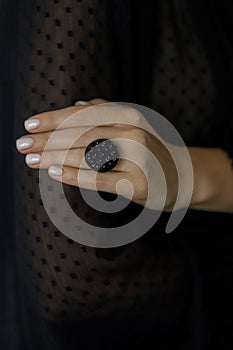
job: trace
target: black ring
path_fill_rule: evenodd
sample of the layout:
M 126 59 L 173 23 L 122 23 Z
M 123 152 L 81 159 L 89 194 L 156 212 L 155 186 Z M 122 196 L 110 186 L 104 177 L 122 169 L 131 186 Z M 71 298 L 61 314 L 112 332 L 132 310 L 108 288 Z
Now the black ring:
M 90 143 L 87 147 L 85 151 L 85 158 L 86 162 L 89 167 L 97 172 L 105 172 L 109 171 L 115 167 L 119 159 L 119 153 L 116 146 L 109 140 L 107 139 L 97 139 Z

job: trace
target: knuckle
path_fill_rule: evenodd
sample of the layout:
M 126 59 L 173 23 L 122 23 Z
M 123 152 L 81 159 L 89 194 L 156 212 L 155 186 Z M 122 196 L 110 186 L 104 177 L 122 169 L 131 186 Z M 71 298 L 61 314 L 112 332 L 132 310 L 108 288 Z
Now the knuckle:
M 75 149 L 76 150 L 71 150 L 69 151 L 64 155 L 65 161 L 66 162 L 71 165 L 77 167 L 81 166 L 83 159 L 80 154 L 79 150 Z
M 109 188 L 111 183 L 112 183 L 112 179 L 110 174 L 109 173 L 107 177 L 106 175 L 102 173 L 98 173 L 96 179 L 96 183 L 97 189 L 104 191 L 108 189 Z
M 133 108 L 133 113 L 132 115 L 133 119 L 137 125 L 138 126 L 140 126 L 142 123 L 144 117 L 143 116 L 141 112 L 135 108 Z
M 103 133 L 101 127 L 98 126 L 93 128 L 85 135 L 84 134 L 85 139 L 87 137 L 93 140 L 94 140 L 98 139 L 103 138 Z
M 136 183 L 136 190 L 137 198 L 144 199 L 146 198 L 148 190 L 148 181 L 146 175 L 142 173 L 138 178 L 137 176 Z
M 97 126 L 94 130 L 93 128 L 93 137 L 97 139 L 105 138 L 104 137 L 103 128 L 101 126 Z
M 137 109 L 129 104 L 124 104 L 118 104 L 117 107 L 118 114 L 124 116 L 124 120 L 126 117 L 126 119 L 130 125 L 137 127 L 140 127 L 141 123 L 142 123 L 143 117 L 142 113 Z
M 66 182 L 70 183 L 71 184 L 77 184 L 78 180 L 78 170 L 76 176 L 75 176 L 73 172 L 69 171 L 66 171 L 63 176 L 65 178 Z
M 51 115 L 47 112 L 44 113 L 39 115 L 39 117 L 43 125 L 43 129 L 47 129 L 46 130 L 50 128 L 51 126 Z
M 39 139 L 38 141 L 39 147 L 42 149 L 40 150 L 44 150 L 46 147 L 48 143 L 48 137 L 46 133 L 41 137 L 40 135 L 38 139 Z
M 148 134 L 145 130 L 138 128 L 132 128 L 130 131 L 130 133 L 134 140 L 146 146 L 148 143 Z
M 51 164 L 51 160 L 50 156 L 48 152 L 44 152 L 40 155 L 42 156 L 41 159 L 41 166 L 46 167 L 47 167 Z
M 43 133 L 41 138 L 41 136 L 39 137 L 40 141 L 40 145 L 42 149 L 46 148 L 47 146 L 49 149 L 49 145 L 51 142 L 51 138 L 50 140 L 51 133 L 44 133 Z
M 143 117 L 142 113 L 137 109 L 136 108 L 131 106 L 127 106 L 126 108 L 126 112 L 129 114 L 131 122 L 132 122 L 132 125 L 139 127 L 140 127 L 141 123 L 142 123 Z
M 100 173 L 98 173 L 96 178 L 97 184 L 102 185 L 100 186 L 105 186 L 106 184 L 106 176 L 104 174 Z

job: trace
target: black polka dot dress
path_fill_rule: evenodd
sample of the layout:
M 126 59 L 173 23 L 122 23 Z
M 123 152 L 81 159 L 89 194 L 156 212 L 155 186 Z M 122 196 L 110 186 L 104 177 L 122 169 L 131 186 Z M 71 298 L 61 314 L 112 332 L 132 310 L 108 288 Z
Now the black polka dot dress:
M 182 9 L 182 18 L 177 10 L 174 14 L 174 9 L 167 1 L 161 2 L 159 22 L 161 42 L 155 53 L 156 57 L 156 64 L 154 68 L 154 82 L 152 92 L 152 99 L 154 108 L 168 119 L 177 129 L 187 143 L 197 143 L 196 135 L 199 134 L 199 141 L 209 137 L 209 130 L 207 126 L 211 124 L 211 120 L 214 110 L 214 100 L 216 97 L 215 84 L 212 71 L 204 50 L 195 32 L 192 28 L 192 14 L 188 11 L 187 4 Z M 181 18 L 177 21 L 180 16 Z
M 190 263 L 185 252 L 174 237 L 165 237 L 160 226 L 126 247 L 106 250 L 96 249 L 82 245 L 68 238 L 53 225 L 44 208 L 39 189 L 39 176 L 37 170 L 30 170 L 25 164 L 22 156 L 17 155 L 15 163 L 17 172 L 15 188 L 16 198 L 16 231 L 21 279 L 24 297 L 31 301 L 38 313 L 43 319 L 58 323 L 70 321 L 100 320 L 111 316 L 121 319 L 151 319 L 162 327 L 174 329 L 179 326 L 185 333 L 186 322 L 189 314 L 192 295 L 192 284 L 189 273 Z M 112 60 L 112 52 L 108 48 L 108 30 L 104 2 L 100 0 L 81 1 L 61 0 L 36 0 L 31 2 L 21 0 L 18 27 L 17 68 L 16 76 L 15 133 L 17 137 L 25 134 L 23 127 L 24 120 L 32 115 L 73 105 L 75 101 L 99 97 L 108 99 L 114 96 L 115 88 L 111 68 L 107 63 Z M 204 119 L 206 124 L 211 123 L 212 103 L 215 93 L 211 70 L 201 44 L 193 34 L 189 19 L 190 13 L 184 12 L 184 20 L 171 19 L 169 3 L 161 1 L 161 13 L 159 25 L 162 37 L 162 46 L 157 52 L 156 64 L 152 73 L 154 78 L 152 98 L 153 108 L 162 114 L 174 124 L 186 142 L 192 141 L 200 131 Z M 84 220 L 98 226 L 112 227 L 127 218 L 124 216 L 109 216 L 90 208 L 82 197 L 78 188 L 64 185 L 65 194 L 74 212 Z M 55 181 L 48 188 L 48 195 L 52 196 L 58 190 L 58 185 Z M 181 52 L 176 43 L 176 35 L 180 35 L 185 49 Z M 128 219 L 141 209 L 133 203 L 128 215 Z M 53 214 L 57 209 L 55 203 L 50 209 Z M 109 85 L 114 92 L 111 97 Z

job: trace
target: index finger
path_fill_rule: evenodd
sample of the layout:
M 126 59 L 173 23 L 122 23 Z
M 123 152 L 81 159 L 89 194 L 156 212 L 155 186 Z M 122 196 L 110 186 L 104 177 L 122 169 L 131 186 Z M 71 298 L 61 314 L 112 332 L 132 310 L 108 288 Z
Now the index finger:
M 123 105 L 119 103 L 108 102 L 89 106 L 77 105 L 54 111 L 45 112 L 32 117 L 25 121 L 25 126 L 26 130 L 32 133 L 40 133 L 52 131 L 59 129 L 63 129 L 81 126 L 92 126 L 94 127 L 108 125 L 114 125 L 125 124 L 138 127 L 142 127 L 143 119 L 144 119 L 142 115 L 139 111 L 132 107 Z
M 34 133 L 38 133 L 52 131 L 56 129 L 63 121 L 73 114 L 84 109 L 88 107 L 89 106 L 77 105 L 75 106 L 71 106 L 64 108 L 56 110 L 41 113 L 33 116 L 24 121 L 24 125 L 25 129 L 29 132 Z M 71 127 L 75 125 L 70 125 L 70 127 Z

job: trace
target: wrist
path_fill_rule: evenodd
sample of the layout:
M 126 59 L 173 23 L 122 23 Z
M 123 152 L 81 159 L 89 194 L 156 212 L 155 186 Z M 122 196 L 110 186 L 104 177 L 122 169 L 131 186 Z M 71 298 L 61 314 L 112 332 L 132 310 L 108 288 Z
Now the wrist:
M 193 192 L 190 204 L 190 209 L 197 209 L 204 205 L 212 196 L 213 189 L 210 181 L 211 177 L 209 174 L 208 161 L 207 162 L 208 156 L 206 149 L 202 149 L 195 147 L 189 147 L 188 149 L 191 157 L 193 168 L 194 181 L 193 188 Z
M 190 209 L 194 209 L 212 211 L 232 211 L 233 203 L 233 180 L 232 176 L 233 174 L 230 160 L 225 152 L 218 148 L 209 148 L 189 147 L 189 151 L 193 166 L 194 180 L 194 184 L 193 193 L 190 205 Z

